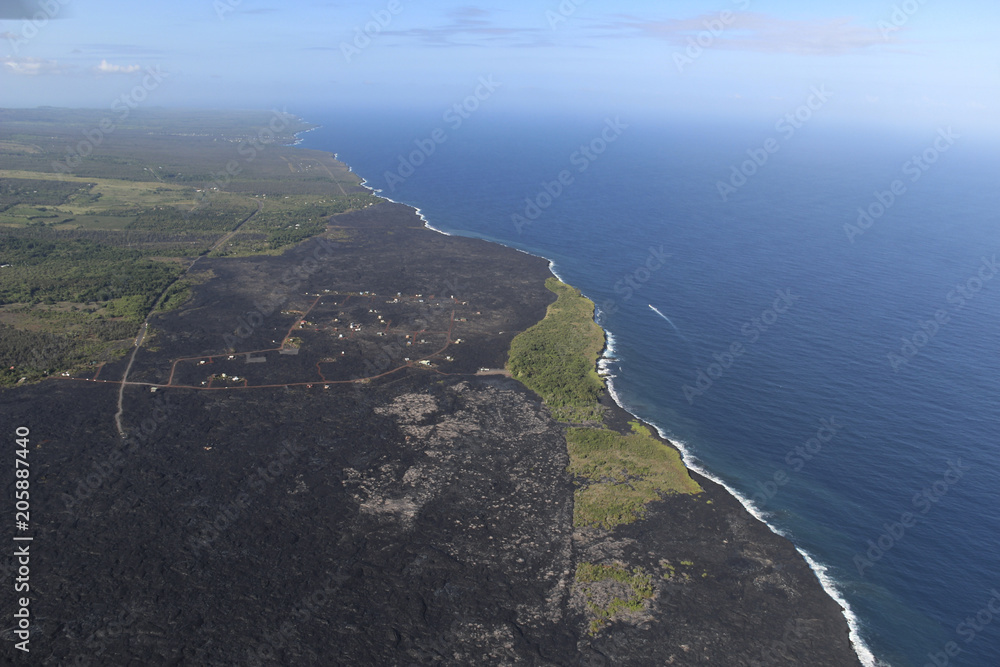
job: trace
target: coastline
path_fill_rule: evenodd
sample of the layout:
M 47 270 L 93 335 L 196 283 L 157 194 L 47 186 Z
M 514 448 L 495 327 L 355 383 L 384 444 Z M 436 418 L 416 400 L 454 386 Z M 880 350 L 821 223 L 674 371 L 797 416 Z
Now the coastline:
M 691 452 L 686 443 L 669 437 L 663 428 L 655 424 L 647 422 L 636 416 L 643 423 L 647 423 L 654 428 L 661 438 L 679 451 L 685 466 L 691 471 L 708 479 L 725 489 L 751 515 L 776 535 L 789 541 L 805 561 L 828 596 L 841 607 L 845 619 L 849 627 L 852 646 L 865 667 L 891 667 L 885 663 L 878 661 L 869 647 L 860 636 L 860 620 L 855 614 L 832 578 L 826 574 L 828 567 L 818 561 L 810 554 L 794 542 L 790 536 L 767 520 L 767 514 L 755 506 L 750 499 L 745 497 L 720 478 L 704 467 L 696 456 Z M 614 400 L 623 410 L 635 416 L 620 400 L 615 393 Z
M 685 442 L 670 438 L 665 428 L 641 418 L 630 410 L 614 387 L 614 380 L 617 376 L 607 371 L 607 365 L 614 360 L 614 334 L 600 324 L 600 312 L 595 303 L 595 320 L 604 332 L 605 345 L 597 362 L 597 369 L 604 379 L 608 396 L 617 407 L 632 418 L 652 428 L 664 442 L 678 451 L 686 468 L 691 472 L 712 482 L 720 487 L 741 505 L 745 512 L 764 525 L 773 534 L 788 541 L 806 564 L 827 596 L 839 606 L 849 629 L 851 645 L 859 661 L 866 667 L 890 667 L 885 663 L 878 660 L 860 635 L 860 621 L 839 589 L 836 581 L 826 573 L 829 568 L 799 546 L 783 531 L 769 522 L 766 513 L 755 506 L 751 501 L 703 466 L 701 462 Z M 370 185 L 364 176 L 357 174 L 361 180 L 360 185 L 381 199 L 413 209 L 426 228 L 448 237 L 466 235 L 450 233 L 434 226 L 417 205 L 392 199 L 382 194 L 383 190 Z M 554 260 L 507 244 L 495 239 L 469 234 L 467 238 L 476 238 L 547 261 L 550 273 L 561 282 L 571 285 L 559 273 Z M 349 171 L 355 173 L 353 167 L 345 162 Z M 332 153 L 335 159 L 340 159 L 338 153 Z M 299 145 L 298 139 L 293 146 Z
M 606 344 L 598 363 L 598 369 L 606 383 L 608 394 L 617 406 L 639 422 L 653 428 L 662 440 L 678 451 L 686 468 L 721 487 L 741 505 L 745 511 L 767 527 L 773 534 L 788 540 L 808 565 L 826 594 L 839 605 L 849 628 L 851 645 L 864 667 L 891 667 L 886 663 L 879 661 L 860 635 L 860 620 L 855 614 L 832 578 L 826 574 L 828 567 L 820 562 L 793 541 L 790 536 L 767 520 L 767 514 L 755 506 L 750 499 L 745 497 L 723 480 L 707 469 L 684 442 L 671 437 L 664 428 L 639 416 L 632 411 L 614 388 L 614 380 L 617 376 L 607 371 L 605 362 L 614 362 L 614 335 L 598 323 L 605 332 Z M 594 313 L 596 321 L 600 315 L 599 310 Z
M 686 443 L 670 436 L 665 428 L 639 417 L 626 404 L 614 387 L 616 375 L 607 370 L 607 366 L 617 360 L 614 356 L 614 335 L 602 326 L 606 337 L 606 347 L 598 361 L 598 370 L 605 379 L 609 395 L 616 405 L 640 422 L 653 428 L 662 439 L 679 452 L 686 468 L 719 485 L 738 501 L 749 514 L 762 523 L 773 533 L 789 541 L 806 562 L 827 595 L 840 606 L 850 631 L 851 643 L 864 667 L 892 667 L 886 663 L 878 660 L 860 634 L 860 621 L 839 589 L 835 580 L 827 574 L 828 567 L 795 543 L 787 533 L 768 521 L 768 513 L 759 508 L 725 481 L 706 468 Z M 600 313 L 597 309 L 594 320 L 599 320 Z
M 358 206 L 329 214 L 281 253 L 228 253 L 199 260 L 200 274 L 178 307 L 154 311 L 134 356 L 64 378 L 0 392 L 10 420 L 29 426 L 44 449 L 35 453 L 50 492 L 39 494 L 38 538 L 48 546 L 37 603 L 38 637 L 54 658 L 65 659 L 82 650 L 80 639 L 108 624 L 117 602 L 134 611 L 141 624 L 110 639 L 102 649 L 104 661 L 233 663 L 268 659 L 291 664 L 656 664 L 861 666 L 842 613 L 796 547 L 753 516 L 727 489 L 685 466 L 677 447 L 634 419 L 597 378 L 597 360 L 628 351 L 599 325 L 594 303 L 557 278 L 573 261 L 553 248 L 550 260 L 490 239 L 434 232 L 414 207 L 371 196 L 347 166 L 286 137 L 254 163 L 234 191 L 266 189 L 272 212 L 283 211 L 283 192 L 321 199 L 338 190 Z M 177 164 L 213 163 L 228 141 L 204 155 L 195 136 L 168 142 Z M 429 190 L 415 193 L 444 221 L 449 210 Z M 307 217 L 311 211 L 289 201 L 292 215 Z M 360 323 L 337 336 L 344 319 Z M 295 619 L 278 629 L 275 618 Z

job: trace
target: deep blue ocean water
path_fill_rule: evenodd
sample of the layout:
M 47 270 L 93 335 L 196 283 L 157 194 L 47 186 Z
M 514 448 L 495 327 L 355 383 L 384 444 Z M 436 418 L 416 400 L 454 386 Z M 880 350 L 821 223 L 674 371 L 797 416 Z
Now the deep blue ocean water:
M 612 338 L 606 362 L 618 401 L 683 447 L 687 460 L 722 481 L 813 559 L 823 578 L 850 607 L 861 649 L 896 667 L 929 664 L 995 667 L 1000 657 L 1000 605 L 1000 431 L 996 420 L 1000 389 L 1000 277 L 992 263 L 1000 251 L 1000 154 L 954 127 L 955 138 L 932 127 L 911 134 L 807 125 L 790 137 L 772 127 L 620 119 L 627 129 L 601 118 L 525 118 L 477 113 L 456 128 L 437 114 L 341 114 L 325 111 L 302 114 L 323 127 L 303 135 L 303 147 L 333 151 L 386 197 L 417 206 L 435 229 L 490 239 L 549 258 L 557 274 L 599 304 L 599 321 Z M 724 201 L 717 186 L 770 137 L 780 148 Z M 878 214 L 866 228 L 844 229 L 857 222 L 859 206 Z M 399 178 L 400 155 L 419 165 Z M 446 142 L 426 141 L 438 127 Z M 924 152 L 932 164 L 908 162 Z

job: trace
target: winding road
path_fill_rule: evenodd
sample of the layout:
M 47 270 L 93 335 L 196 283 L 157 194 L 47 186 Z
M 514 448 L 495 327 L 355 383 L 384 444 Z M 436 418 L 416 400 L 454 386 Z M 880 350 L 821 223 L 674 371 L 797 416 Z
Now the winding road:
M 164 289 L 157 298 L 152 308 L 145 318 L 142 328 L 136 338 L 132 354 L 121 379 L 117 404 L 117 411 L 115 415 L 115 425 L 120 437 L 125 438 L 125 431 L 122 423 L 124 390 L 128 383 L 128 376 L 149 327 L 149 318 L 156 312 L 156 308 L 160 305 L 170 288 L 183 278 L 201 258 L 217 249 L 236 234 L 242 226 L 263 210 L 263 201 L 256 200 L 257 210 L 251 213 L 237 224 L 234 228 L 225 234 L 207 250 L 197 257 L 168 285 Z

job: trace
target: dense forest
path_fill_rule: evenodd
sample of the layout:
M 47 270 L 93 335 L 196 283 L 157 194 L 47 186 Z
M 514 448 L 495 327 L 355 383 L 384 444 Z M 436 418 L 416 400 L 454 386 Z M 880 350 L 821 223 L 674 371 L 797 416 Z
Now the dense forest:
M 21 330 L 8 325 L 0 325 L 0 386 L 12 385 L 22 381 L 33 381 L 63 370 L 77 368 L 115 359 L 120 356 L 127 347 L 120 339 L 124 334 L 130 337 L 136 333 L 138 324 L 124 322 L 93 323 L 93 336 L 86 334 L 61 335 L 43 332 Z
M 146 252 L 109 246 L 86 240 L 58 241 L 43 241 L 0 235 L 0 255 L 7 266 L 0 270 L 0 304 L 23 303 L 28 304 L 66 302 L 82 303 L 108 301 L 122 297 L 142 296 L 145 304 L 152 306 L 152 302 L 183 270 L 178 264 L 147 259 Z

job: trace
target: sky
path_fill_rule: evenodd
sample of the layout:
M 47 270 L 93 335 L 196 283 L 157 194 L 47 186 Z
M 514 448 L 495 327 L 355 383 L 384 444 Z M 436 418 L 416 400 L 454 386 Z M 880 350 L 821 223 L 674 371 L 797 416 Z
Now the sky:
M 565 113 L 572 110 L 720 119 L 778 117 L 810 104 L 830 105 L 823 115 L 831 119 L 894 127 L 950 124 L 1000 134 L 1000 42 L 994 33 L 1000 24 L 1000 4 L 994 0 L 795 0 L 615 0 L 508 0 L 502 4 L 404 0 L 317 2 L 262 0 L 174 0 L 170 3 L 99 0 L 0 0 L 0 107 L 56 106 L 109 108 L 124 95 L 135 104 L 171 107 L 232 108 L 444 109 L 477 94 L 494 96 L 493 107 L 529 113 Z

